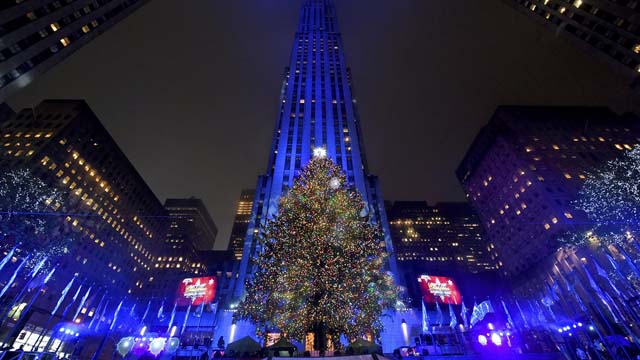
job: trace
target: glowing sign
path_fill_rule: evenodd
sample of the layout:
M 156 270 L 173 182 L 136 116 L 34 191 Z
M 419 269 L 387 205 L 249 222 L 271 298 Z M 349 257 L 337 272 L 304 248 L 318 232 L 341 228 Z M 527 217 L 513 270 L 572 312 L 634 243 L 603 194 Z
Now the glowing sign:
M 217 281 L 216 277 L 202 277 L 198 278 L 185 278 L 180 284 L 178 291 L 178 305 L 183 306 L 187 306 L 190 302 L 193 305 L 199 305 L 202 303 L 209 304 L 214 300 L 217 286 Z
M 433 303 L 437 302 L 443 304 L 452 304 L 456 305 L 461 303 L 461 295 L 454 281 L 450 278 L 437 276 L 421 275 L 418 279 L 423 297 L 424 301 L 427 303 Z

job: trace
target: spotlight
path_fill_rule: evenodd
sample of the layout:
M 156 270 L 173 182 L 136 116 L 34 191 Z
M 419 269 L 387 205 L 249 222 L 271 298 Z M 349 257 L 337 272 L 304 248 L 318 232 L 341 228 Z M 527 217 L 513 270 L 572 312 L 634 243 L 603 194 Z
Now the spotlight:
M 502 344 L 502 340 L 499 334 L 495 333 L 492 333 L 491 335 L 491 339 L 492 343 L 496 345 L 497 346 L 501 346 Z
M 59 330 L 59 332 L 64 332 L 65 330 L 64 326 L 63 328 L 62 326 Z
M 579 326 L 577 327 L 581 327 L 584 325 L 580 322 L 579 321 L 577 325 Z
M 481 346 L 486 346 L 488 341 L 487 340 L 486 336 L 479 334 L 477 339 Z
M 494 330 L 494 325 L 492 323 L 488 323 L 487 326 L 489 330 Z
M 595 330 L 594 326 L 590 325 L 589 328 L 590 331 L 594 331 Z
M 146 325 L 145 327 L 144 325 L 140 331 L 140 336 L 144 336 L 145 333 L 147 329 Z
M 574 329 L 578 327 L 577 326 L 575 323 L 573 326 Z
M 75 337 L 79 337 L 79 333 L 77 331 L 75 334 Z
M 562 328 L 558 328 L 558 332 L 561 333 L 563 332 L 563 329 Z

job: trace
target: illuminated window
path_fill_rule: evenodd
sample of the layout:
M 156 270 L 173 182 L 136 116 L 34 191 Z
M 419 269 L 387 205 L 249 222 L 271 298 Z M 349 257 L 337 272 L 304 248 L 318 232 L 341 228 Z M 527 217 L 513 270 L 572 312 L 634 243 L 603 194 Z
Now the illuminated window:
M 546 223 L 544 225 L 545 230 L 549 230 L 550 228 L 550 224 Z
M 623 147 L 619 144 L 618 144 L 613 145 L 617 148 L 615 149 L 622 150 L 623 150 Z
M 567 179 L 571 179 L 572 177 L 570 174 L 566 173 L 564 173 L 564 177 Z
M 555 217 L 554 217 L 551 219 L 553 224 L 556 224 L 558 221 L 559 220 Z
M 565 7 L 561 7 L 559 10 L 560 13 L 563 14 L 565 13 L 566 9 Z
M 577 8 L 579 8 L 582 4 L 582 0 L 575 0 L 573 3 L 573 5 Z
M 56 22 L 55 22 L 51 24 L 50 25 L 51 28 L 54 32 L 59 30 L 60 28 L 59 24 Z
M 90 30 L 89 26 L 87 25 L 85 25 L 81 28 L 84 33 L 88 33 Z
M 555 144 L 551 146 L 553 147 L 552 148 L 555 150 L 559 150 L 561 148 L 557 145 Z
M 62 45 L 66 47 L 67 46 L 70 44 L 70 41 L 68 37 L 67 37 L 60 39 L 60 43 L 61 41 Z
M 572 219 L 573 217 L 571 213 L 567 212 L 565 212 L 564 215 L 567 219 Z

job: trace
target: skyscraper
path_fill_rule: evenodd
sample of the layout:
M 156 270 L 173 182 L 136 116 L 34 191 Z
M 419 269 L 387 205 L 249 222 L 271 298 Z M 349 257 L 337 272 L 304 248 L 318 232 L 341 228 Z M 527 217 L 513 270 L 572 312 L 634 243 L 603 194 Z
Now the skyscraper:
M 392 238 L 399 271 L 407 287 L 409 297 L 418 307 L 421 295 L 417 280 L 420 275 L 430 275 L 452 277 L 465 295 L 486 296 L 493 287 L 484 286 L 485 293 L 477 292 L 478 282 L 489 283 L 497 278 L 496 273 L 500 263 L 489 244 L 479 219 L 468 203 L 438 203 L 434 206 L 430 206 L 424 201 L 396 201 L 389 205 L 387 211 Z
M 485 228 L 491 244 L 497 252 L 504 266 L 500 268 L 502 275 L 513 278 L 524 273 L 555 251 L 559 246 L 557 241 L 567 230 L 578 231 L 585 225 L 585 215 L 574 208 L 573 202 L 589 172 L 627 151 L 640 142 L 640 119 L 632 115 L 618 115 L 606 108 L 574 107 L 514 107 L 499 107 L 489 123 L 480 131 L 457 170 L 457 175 L 468 198 L 478 214 Z
M 6 0 L 0 3 L 0 102 L 13 92 L 28 85 L 37 77 L 67 57 L 143 5 L 147 0 L 78 0 L 36 1 Z
M 253 200 L 255 195 L 255 190 L 251 189 L 243 189 L 237 207 L 228 247 L 228 248 L 233 254 L 236 260 L 241 260 L 242 256 L 244 242 L 251 217 Z
M 504 1 L 553 31 L 556 35 L 569 41 L 608 63 L 623 76 L 627 78 L 634 88 L 640 89 L 640 1 L 633 0 L 505 0 Z
M 335 7 L 332 0 L 308 0 L 303 4 L 288 66 L 285 70 L 279 98 L 279 113 L 274 133 L 266 174 L 259 177 L 254 198 L 251 219 L 244 246 L 235 296 L 242 297 L 244 280 L 252 273 L 251 257 L 259 250 L 256 235 L 266 220 L 276 214 L 279 200 L 292 184 L 298 172 L 316 152 L 326 152 L 326 156 L 342 167 L 350 184 L 362 194 L 366 203 L 363 211 L 372 215 L 373 220 L 383 228 L 386 248 L 391 254 L 392 246 L 384 206 L 377 178 L 369 173 L 361 140 L 360 121 L 352 88 L 351 70 L 346 66 L 341 35 L 338 28 Z M 395 260 L 390 256 L 389 269 L 397 275 Z

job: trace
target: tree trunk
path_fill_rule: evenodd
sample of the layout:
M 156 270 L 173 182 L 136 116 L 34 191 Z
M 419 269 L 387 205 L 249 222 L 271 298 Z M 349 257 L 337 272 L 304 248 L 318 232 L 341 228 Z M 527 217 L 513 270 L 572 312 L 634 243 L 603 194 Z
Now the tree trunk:
M 315 326 L 314 333 L 314 349 L 320 351 L 323 355 L 327 348 L 327 334 L 325 325 L 321 322 Z

